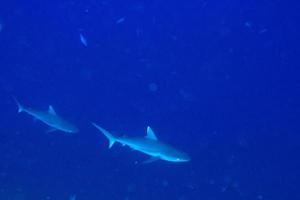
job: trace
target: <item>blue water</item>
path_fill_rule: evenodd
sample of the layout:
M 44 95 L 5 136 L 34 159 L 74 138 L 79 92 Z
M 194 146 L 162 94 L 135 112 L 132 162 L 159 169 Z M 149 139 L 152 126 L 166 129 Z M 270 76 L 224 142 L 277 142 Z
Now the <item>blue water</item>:
M 0 96 L 1 102 L 0 145 L 0 200 L 65 200 L 76 194 L 76 200 L 110 199 L 115 200 L 165 199 L 180 200 L 228 200 L 269 200 L 300 199 L 299 189 L 300 185 L 300 134 L 299 115 L 300 111 L 299 26 L 299 5 L 282 1 L 209 1 L 107 0 L 85 0 L 19 1 L 2 1 L 0 8 Z M 108 150 L 108 141 L 90 124 L 93 120 L 117 135 L 142 136 L 146 134 L 146 128 L 149 124 L 161 140 L 191 155 L 191 161 L 187 163 L 174 163 L 159 161 L 149 164 L 141 164 L 148 156 L 117 145 Z M 51 104 L 59 114 L 78 126 L 80 130 L 79 134 L 69 135 L 61 132 L 45 133 L 48 127 L 24 113 L 19 114 L 11 96 L 15 96 L 25 105 L 44 110 Z

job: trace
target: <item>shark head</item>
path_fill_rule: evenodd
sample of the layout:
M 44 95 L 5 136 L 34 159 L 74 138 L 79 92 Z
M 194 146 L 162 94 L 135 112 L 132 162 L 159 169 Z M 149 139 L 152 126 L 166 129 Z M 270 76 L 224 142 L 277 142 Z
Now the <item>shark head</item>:
M 190 157 L 184 152 L 178 150 L 166 144 L 162 144 L 162 143 L 158 141 L 157 137 L 151 128 L 148 125 L 147 130 L 147 134 L 145 138 L 149 140 L 155 141 L 160 145 L 156 146 L 157 150 L 159 150 L 159 154 L 158 152 L 157 155 L 160 159 L 171 162 L 186 162 L 190 161 Z

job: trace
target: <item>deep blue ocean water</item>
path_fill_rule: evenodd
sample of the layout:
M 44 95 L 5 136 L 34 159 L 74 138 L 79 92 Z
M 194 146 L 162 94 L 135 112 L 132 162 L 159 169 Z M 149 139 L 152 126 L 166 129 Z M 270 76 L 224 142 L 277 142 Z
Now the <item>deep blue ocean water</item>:
M 300 129 L 299 120 L 300 108 L 299 15 L 300 4 L 281 0 L 243 1 L 198 0 L 183 1 L 131 0 L 127 1 L 113 0 L 81 0 L 23 1 L 2 1 L 0 8 L 0 100 L 1 104 L 0 143 L 0 200 L 70 200 L 72 195 L 76 195 L 76 200 L 150 200 L 155 199 L 190 200 L 269 200 L 300 199 L 300 159 Z M 142 136 L 146 134 L 146 128 L 149 124 L 161 140 L 188 153 L 192 161 L 185 163 L 174 163 L 159 161 L 148 164 L 141 164 L 148 156 L 117 144 L 109 150 L 107 139 L 90 125 L 93 120 L 117 135 Z M 24 113 L 19 114 L 12 96 L 17 97 L 22 104 L 45 111 L 51 104 L 58 113 L 78 126 L 81 132 L 72 135 L 59 132 L 46 133 L 48 126 L 40 122 L 34 122 L 30 116 Z

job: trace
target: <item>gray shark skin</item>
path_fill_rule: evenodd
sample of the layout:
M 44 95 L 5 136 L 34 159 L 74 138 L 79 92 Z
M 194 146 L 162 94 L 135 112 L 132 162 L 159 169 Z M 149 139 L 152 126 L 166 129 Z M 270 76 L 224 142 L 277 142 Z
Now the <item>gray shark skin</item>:
M 58 130 L 68 133 L 75 133 L 79 131 L 79 129 L 75 126 L 69 122 L 63 119 L 59 116 L 56 113 L 52 106 L 50 104 L 48 111 L 41 111 L 26 107 L 22 106 L 17 100 L 15 97 L 14 99 L 18 107 L 18 113 L 24 112 L 32 116 L 36 119 L 41 121 L 51 127 L 48 132 L 50 132 Z
M 190 157 L 185 153 L 174 148 L 167 144 L 163 143 L 157 139 L 157 137 L 149 126 L 147 128 L 147 135 L 144 137 L 116 137 L 109 133 L 109 132 L 98 125 L 94 123 L 92 123 L 98 130 L 104 134 L 109 141 L 109 148 L 111 148 L 116 141 L 124 146 L 128 146 L 134 150 L 141 152 L 152 157 L 148 160 L 143 163 L 147 163 L 152 162 L 158 160 L 162 160 L 172 162 L 186 162 L 190 161 Z

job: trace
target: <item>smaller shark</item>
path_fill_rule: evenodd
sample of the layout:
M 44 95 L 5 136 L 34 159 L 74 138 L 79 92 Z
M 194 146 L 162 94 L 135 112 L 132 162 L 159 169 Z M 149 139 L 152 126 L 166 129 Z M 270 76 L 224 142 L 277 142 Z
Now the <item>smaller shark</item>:
M 68 122 L 57 115 L 55 111 L 51 105 L 49 105 L 48 111 L 41 111 L 30 108 L 25 107 L 21 105 L 15 97 L 13 97 L 18 107 L 18 113 L 23 112 L 25 112 L 30 115 L 46 124 L 51 127 L 47 132 L 50 132 L 58 130 L 69 133 L 75 133 L 79 131 L 79 129 L 69 122 Z
M 128 146 L 134 150 L 140 151 L 141 152 L 152 157 L 144 162 L 145 163 L 149 163 L 158 160 L 163 160 L 171 162 L 185 162 L 190 161 L 190 157 L 185 153 L 174 148 L 164 143 L 160 142 L 157 138 L 155 134 L 149 126 L 147 128 L 147 135 L 144 137 L 138 137 L 134 138 L 126 137 L 118 137 L 114 136 L 106 130 L 94 123 L 92 123 L 95 127 L 105 135 L 109 141 L 109 148 L 111 148 L 115 142 L 118 142 L 124 146 Z

